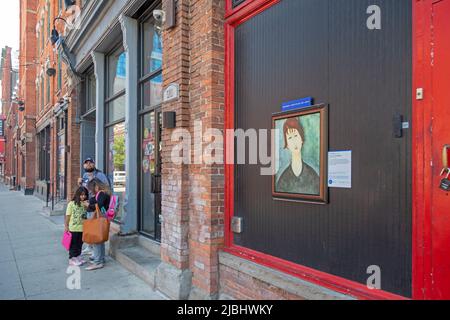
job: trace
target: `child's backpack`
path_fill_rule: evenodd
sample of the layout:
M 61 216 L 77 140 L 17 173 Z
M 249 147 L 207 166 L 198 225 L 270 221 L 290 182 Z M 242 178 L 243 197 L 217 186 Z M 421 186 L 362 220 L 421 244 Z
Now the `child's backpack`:
M 114 195 L 111 195 L 110 197 L 110 201 L 109 206 L 105 214 L 106 218 L 110 221 L 114 219 L 119 209 L 119 200 L 118 196 Z M 98 196 L 100 192 L 96 194 L 96 200 L 98 200 Z

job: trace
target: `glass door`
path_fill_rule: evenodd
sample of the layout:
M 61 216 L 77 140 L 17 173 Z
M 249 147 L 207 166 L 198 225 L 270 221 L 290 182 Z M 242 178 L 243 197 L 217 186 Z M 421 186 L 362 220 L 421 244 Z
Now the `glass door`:
M 155 6 L 150 7 L 144 15 L 140 22 L 140 39 L 139 43 L 140 49 L 140 76 L 139 83 L 140 93 L 139 98 L 140 136 L 139 146 L 140 152 L 140 219 L 140 232 L 145 235 L 157 241 L 161 239 L 161 226 L 160 222 L 161 208 L 161 143 L 162 121 L 161 107 L 162 103 L 162 87 L 163 83 L 162 74 L 162 45 L 161 34 L 155 26 L 152 13 L 154 9 L 160 8 L 160 3 Z
M 141 148 L 141 168 L 140 173 L 141 179 L 141 208 L 140 231 L 156 240 L 160 240 L 161 234 L 161 225 L 160 221 L 161 209 L 161 143 L 162 121 L 161 112 L 159 108 L 152 111 L 141 115 L 141 139 L 142 143 Z

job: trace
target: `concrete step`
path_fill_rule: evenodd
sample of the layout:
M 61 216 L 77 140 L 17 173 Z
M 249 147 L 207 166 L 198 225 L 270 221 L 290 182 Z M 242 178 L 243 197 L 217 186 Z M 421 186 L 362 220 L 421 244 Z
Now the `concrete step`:
M 150 239 L 143 236 L 138 236 L 137 239 L 137 244 L 142 247 L 148 250 L 154 255 L 160 257 L 161 253 L 160 248 L 160 243 Z
M 155 287 L 155 274 L 157 268 L 161 262 L 160 257 L 155 255 L 150 251 L 143 247 L 138 245 L 138 246 L 119 248 L 115 253 L 115 259 L 125 268 L 147 283 L 153 290 Z
M 57 202 L 54 206 L 53 211 L 51 207 L 51 203 L 50 202 L 48 208 L 47 206 L 43 207 L 42 211 L 43 215 L 47 217 L 60 216 L 64 216 L 66 212 L 67 204 L 66 200 L 58 203 Z

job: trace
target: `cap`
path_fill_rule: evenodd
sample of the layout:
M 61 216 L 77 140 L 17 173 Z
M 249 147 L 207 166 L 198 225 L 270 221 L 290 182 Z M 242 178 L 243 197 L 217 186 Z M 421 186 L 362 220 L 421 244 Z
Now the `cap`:
M 92 159 L 94 158 L 89 157 L 85 159 L 83 163 L 85 164 L 86 162 L 90 162 L 94 163 L 96 162 Z

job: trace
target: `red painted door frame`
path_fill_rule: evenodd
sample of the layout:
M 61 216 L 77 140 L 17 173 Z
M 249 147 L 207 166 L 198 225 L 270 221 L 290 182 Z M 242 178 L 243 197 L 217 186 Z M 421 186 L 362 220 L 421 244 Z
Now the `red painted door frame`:
M 433 136 L 430 129 L 433 125 L 433 121 L 439 121 L 440 119 L 433 120 L 433 89 L 432 46 L 433 6 L 442 0 L 414 0 L 413 47 L 413 93 L 419 88 L 423 88 L 424 96 L 422 100 L 418 100 L 413 96 L 413 113 L 414 117 L 413 136 L 414 155 L 413 160 L 413 238 L 414 242 L 413 251 L 413 295 L 415 299 L 432 299 L 437 297 L 433 293 L 433 235 L 433 214 L 432 210 L 433 204 L 433 192 L 439 192 L 433 174 L 440 170 L 440 159 L 433 159 L 433 153 L 437 153 L 439 146 L 433 146 Z M 435 284 L 435 288 L 442 284 Z
M 425 164 L 431 161 L 430 154 L 425 151 L 431 149 L 431 136 L 424 127 L 431 117 L 430 108 L 431 99 L 417 100 L 413 96 L 413 113 L 412 170 L 413 177 L 412 181 L 413 247 L 413 278 L 412 282 L 413 294 L 413 299 L 428 299 L 431 288 L 431 279 L 428 275 L 431 271 L 431 217 L 430 210 L 431 198 L 430 191 L 432 178 L 431 172 Z M 226 164 L 225 169 L 225 243 L 227 252 L 298 277 L 330 289 L 362 299 L 404 299 L 406 298 L 387 292 L 378 290 L 374 291 L 359 283 L 328 274 L 287 261 L 242 247 L 236 246 L 233 242 L 233 234 L 231 230 L 231 222 L 234 212 L 234 164 Z M 225 129 L 234 129 L 234 82 L 234 31 L 236 27 L 282 0 L 248 0 L 233 10 L 231 0 L 227 0 L 226 5 L 225 40 L 225 68 L 226 102 Z M 431 84 L 431 75 L 429 62 L 431 50 L 430 40 L 431 12 L 432 2 L 437 0 L 413 0 L 413 94 L 419 86 L 427 92 Z M 225 159 L 232 158 L 233 140 L 227 139 L 225 149 Z

